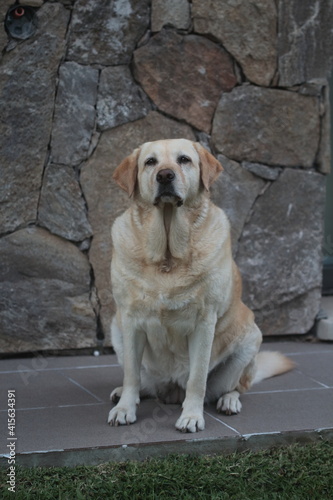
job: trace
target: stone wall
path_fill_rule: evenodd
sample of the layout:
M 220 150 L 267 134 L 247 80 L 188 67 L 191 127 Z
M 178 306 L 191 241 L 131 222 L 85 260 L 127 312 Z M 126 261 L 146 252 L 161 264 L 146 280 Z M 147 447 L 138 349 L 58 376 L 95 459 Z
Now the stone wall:
M 8 353 L 50 349 L 91 348 L 99 342 L 109 346 L 109 325 L 113 310 L 109 273 L 111 253 L 110 227 L 113 221 L 128 205 L 128 199 L 111 181 L 112 172 L 120 161 L 143 141 L 182 137 L 199 141 L 219 158 L 225 169 L 212 190 L 213 200 L 226 210 L 232 224 L 234 255 L 244 277 L 244 300 L 254 310 L 265 335 L 303 333 L 310 329 L 318 312 L 321 286 L 321 254 L 325 175 L 330 170 L 328 80 L 333 57 L 333 5 L 331 0 L 191 0 L 27 0 L 20 3 L 36 8 L 37 28 L 30 38 L 20 40 L 7 35 L 2 23 L 0 31 L 0 104 L 1 108 L 0 135 L 1 166 L 0 207 L 0 350 Z M 0 17 L 3 21 L 14 0 L 1 0 Z

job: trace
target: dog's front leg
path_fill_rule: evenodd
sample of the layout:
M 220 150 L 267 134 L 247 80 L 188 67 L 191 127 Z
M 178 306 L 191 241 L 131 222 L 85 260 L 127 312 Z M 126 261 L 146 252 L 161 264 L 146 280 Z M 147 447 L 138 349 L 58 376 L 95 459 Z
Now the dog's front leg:
M 146 342 L 146 336 L 143 331 L 135 329 L 128 321 L 123 322 L 123 339 L 124 357 L 123 361 L 124 375 L 123 386 L 121 396 L 118 403 L 109 413 L 108 422 L 111 426 L 115 425 L 130 424 L 136 422 L 136 408 L 140 401 L 140 371 L 143 353 Z
M 212 314 L 207 314 L 206 318 L 201 320 L 194 331 L 189 337 L 189 353 L 190 367 L 189 378 L 186 387 L 186 396 L 182 406 L 183 408 L 182 414 L 176 423 L 176 428 L 183 432 L 194 432 L 204 429 L 205 425 L 203 414 L 203 409 L 209 365 L 216 322 L 216 315 Z

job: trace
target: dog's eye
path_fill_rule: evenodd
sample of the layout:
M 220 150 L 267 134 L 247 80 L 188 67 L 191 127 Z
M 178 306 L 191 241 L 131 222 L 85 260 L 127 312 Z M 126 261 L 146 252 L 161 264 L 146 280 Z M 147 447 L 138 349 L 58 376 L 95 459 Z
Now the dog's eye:
M 145 162 L 145 165 L 148 166 L 153 166 L 157 164 L 157 159 L 153 157 L 149 157 Z
M 191 162 L 191 159 L 188 157 L 184 155 L 182 155 L 178 157 L 177 162 L 180 164 L 186 164 Z

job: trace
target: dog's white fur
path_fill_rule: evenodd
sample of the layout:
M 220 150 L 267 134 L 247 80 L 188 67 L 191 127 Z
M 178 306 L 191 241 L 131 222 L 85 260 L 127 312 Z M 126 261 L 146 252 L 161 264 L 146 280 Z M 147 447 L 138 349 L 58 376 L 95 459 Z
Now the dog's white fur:
M 209 188 L 222 170 L 220 163 L 199 144 L 183 139 L 145 143 L 122 162 L 114 174 L 114 179 L 133 199 L 131 207 L 115 221 L 112 229 L 113 253 L 111 272 L 113 292 L 117 310 L 111 329 L 113 346 L 124 369 L 123 387 L 116 388 L 110 396 L 119 403 L 109 412 L 108 422 L 112 425 L 133 423 L 136 419 L 136 409 L 142 395 L 157 397 L 166 402 L 182 402 L 183 411 L 175 426 L 178 430 L 193 432 L 204 429 L 203 401 L 217 401 L 217 410 L 229 414 L 238 413 L 241 408 L 239 397 L 253 382 L 292 369 L 292 362 L 278 353 L 258 353 L 262 338 L 252 312 L 241 302 L 241 279 L 231 253 L 229 222 L 225 214 L 209 200 Z M 157 178 L 171 172 L 174 179 L 161 183 Z

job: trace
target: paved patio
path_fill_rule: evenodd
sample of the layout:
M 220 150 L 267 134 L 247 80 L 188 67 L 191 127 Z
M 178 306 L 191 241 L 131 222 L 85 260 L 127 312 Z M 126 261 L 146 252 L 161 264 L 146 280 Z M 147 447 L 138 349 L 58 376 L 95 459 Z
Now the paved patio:
M 26 465 L 61 465 L 94 464 L 112 460 L 140 459 L 151 456 L 162 456 L 169 453 L 211 453 L 264 447 L 285 443 L 318 439 L 322 436 L 333 438 L 333 343 L 321 342 L 284 341 L 263 343 L 263 350 L 278 350 L 285 353 L 298 364 L 292 372 L 265 381 L 255 386 L 242 397 L 243 409 L 239 415 L 229 416 L 218 414 L 212 405 L 205 409 L 206 430 L 194 434 L 184 434 L 175 430 L 174 425 L 180 413 L 180 405 L 165 405 L 153 400 L 143 400 L 139 406 L 137 423 L 131 426 L 109 427 L 106 421 L 111 404 L 109 398 L 110 390 L 122 383 L 122 372 L 114 355 L 57 357 L 38 357 L 0 360 L 0 404 L 1 434 L 0 451 L 2 464 L 7 465 L 10 449 L 14 450 L 17 462 Z M 7 422 L 8 390 L 15 390 L 15 435 L 10 437 Z

